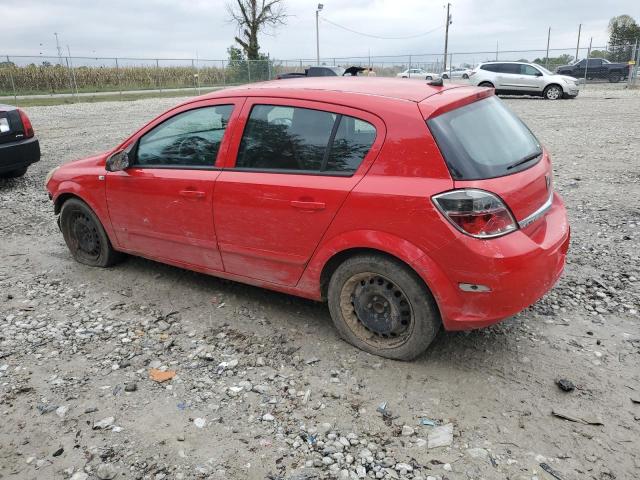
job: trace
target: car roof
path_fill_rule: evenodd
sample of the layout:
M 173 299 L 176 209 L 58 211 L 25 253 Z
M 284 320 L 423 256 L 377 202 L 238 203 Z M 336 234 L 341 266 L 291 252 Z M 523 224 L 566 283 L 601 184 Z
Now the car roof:
M 8 111 L 15 110 L 16 108 L 15 106 L 4 104 L 0 104 L 0 111 Z
M 482 62 L 478 65 L 495 64 L 521 64 L 528 65 L 541 66 L 534 63 L 529 62 L 515 61 L 489 61 L 485 62 Z
M 200 98 L 209 98 L 226 97 L 237 94 L 244 96 L 260 96 L 290 98 L 303 98 L 312 100 L 314 92 L 349 94 L 376 96 L 403 101 L 420 102 L 437 93 L 459 87 L 455 85 L 442 86 L 432 86 L 426 82 L 409 82 L 405 79 L 377 77 L 304 77 L 270 81 L 244 85 L 221 90 L 204 95 Z

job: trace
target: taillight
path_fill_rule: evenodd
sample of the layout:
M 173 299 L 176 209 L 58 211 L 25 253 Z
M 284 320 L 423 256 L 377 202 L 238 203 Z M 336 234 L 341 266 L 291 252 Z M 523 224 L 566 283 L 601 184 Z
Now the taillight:
M 34 136 L 34 132 L 32 124 L 29 118 L 26 113 L 22 110 L 18 108 L 18 111 L 21 121 L 23 125 L 24 134 L 24 138 L 30 138 Z
M 517 229 L 517 224 L 513 216 L 505 204 L 498 196 L 486 191 L 474 189 L 459 189 L 433 196 L 433 202 L 442 214 L 459 230 L 464 233 L 477 238 L 491 238 L 504 235 Z

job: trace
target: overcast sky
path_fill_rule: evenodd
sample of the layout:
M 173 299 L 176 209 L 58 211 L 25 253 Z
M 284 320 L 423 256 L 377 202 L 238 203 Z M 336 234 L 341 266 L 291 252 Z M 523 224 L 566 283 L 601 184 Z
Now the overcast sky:
M 114 0 L 102 1 L 76 0 L 0 0 L 0 54 L 56 55 L 54 32 L 58 32 L 63 46 L 69 45 L 73 56 L 108 56 L 193 58 L 197 53 L 200 58 L 226 59 L 226 48 L 233 43 L 235 27 L 228 22 L 224 0 Z M 450 52 L 495 50 L 497 40 L 501 49 L 546 49 L 547 29 L 551 25 L 551 48 L 575 48 L 579 23 L 583 24 L 581 45 L 586 46 L 591 35 L 595 45 L 604 45 L 607 40 L 607 23 L 613 15 L 628 14 L 640 21 L 640 0 L 526 0 L 453 0 L 452 8 L 453 23 L 450 28 Z M 322 0 L 325 7 L 321 15 L 334 22 L 368 34 L 391 37 L 416 35 L 444 25 L 445 11 L 442 1 L 420 0 Z M 362 37 L 321 21 L 320 28 L 321 56 L 326 57 L 435 53 L 443 51 L 444 27 L 423 37 L 401 40 L 387 40 Z M 315 58 L 315 9 L 318 1 L 300 0 L 285 0 L 289 17 L 286 25 L 269 35 L 261 34 L 260 43 L 263 51 L 278 59 Z

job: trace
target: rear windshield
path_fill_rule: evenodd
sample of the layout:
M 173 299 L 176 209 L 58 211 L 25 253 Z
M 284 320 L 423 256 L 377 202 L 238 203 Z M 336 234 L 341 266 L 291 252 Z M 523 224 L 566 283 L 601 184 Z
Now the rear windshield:
M 441 151 L 453 178 L 459 180 L 472 180 L 492 178 L 511 174 L 531 167 L 541 158 L 542 150 L 540 144 L 533 134 L 526 126 L 499 98 L 493 96 L 451 111 L 428 120 L 427 123 Z

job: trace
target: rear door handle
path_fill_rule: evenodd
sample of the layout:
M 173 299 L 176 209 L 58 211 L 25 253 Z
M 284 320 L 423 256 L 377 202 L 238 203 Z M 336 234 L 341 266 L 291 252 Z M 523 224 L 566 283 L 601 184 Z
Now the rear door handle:
M 303 210 L 315 210 L 313 211 L 323 210 L 326 208 L 326 204 L 324 202 L 304 201 L 294 201 L 296 200 L 290 202 L 290 205 L 295 208 Z
M 189 198 L 201 199 L 206 197 L 206 193 L 202 191 L 188 190 L 183 190 L 179 192 L 181 196 Z

